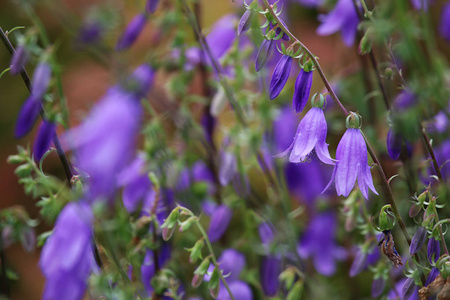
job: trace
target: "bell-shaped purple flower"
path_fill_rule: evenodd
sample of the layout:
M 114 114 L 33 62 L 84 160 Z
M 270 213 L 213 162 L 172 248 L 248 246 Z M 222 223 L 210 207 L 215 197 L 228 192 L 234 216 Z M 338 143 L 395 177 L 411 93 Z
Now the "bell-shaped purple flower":
M 236 30 L 234 25 L 237 20 L 236 16 L 232 14 L 227 14 L 216 22 L 210 32 L 205 38 L 206 42 L 210 49 L 213 57 L 217 60 L 221 59 L 229 50 L 233 44 L 236 38 Z M 212 64 L 208 56 L 205 55 L 208 64 L 212 66 Z
M 274 99 L 280 94 L 286 83 L 289 77 L 291 68 L 292 57 L 288 55 L 283 55 L 279 61 L 274 69 L 272 77 L 269 88 L 269 92 L 270 100 Z
M 354 4 L 352 0 L 339 0 L 336 5 L 334 9 L 327 15 L 321 16 L 320 20 L 322 23 L 317 29 L 317 33 L 320 35 L 329 35 L 341 30 L 341 34 L 344 44 L 349 47 L 353 45 L 357 30 L 359 20 Z
M 426 281 L 424 285 L 426 287 L 436 279 L 436 278 L 439 274 L 440 273 L 438 268 L 434 267 L 433 267 L 427 277 Z
M 314 216 L 300 240 L 297 250 L 300 257 L 305 259 L 313 256 L 312 260 L 317 272 L 325 276 L 330 276 L 334 274 L 336 270 L 336 260 L 343 260 L 346 256 L 345 250 L 335 243 L 335 236 L 337 225 L 337 221 L 335 215 L 331 212 L 328 212 L 320 214 Z
M 409 251 L 411 255 L 413 255 L 418 252 L 424 243 L 426 239 L 427 235 L 427 229 L 424 227 L 420 226 L 417 230 L 412 239 L 411 242 Z
M 308 101 L 312 84 L 313 75 L 313 71 L 306 72 L 303 68 L 299 74 L 296 80 L 295 84 L 295 88 L 293 98 L 293 108 L 296 113 L 302 112 L 305 106 Z
M 52 139 L 56 133 L 55 128 L 56 130 L 56 126 L 54 122 L 48 121 L 43 120 L 40 127 L 38 134 L 34 142 L 33 150 L 33 154 L 34 158 L 36 161 L 40 161 L 43 156 L 48 149 L 49 149 Z
M 136 40 L 137 39 L 144 28 L 147 21 L 147 15 L 143 13 L 140 13 L 132 19 L 132 20 L 128 25 L 123 33 L 118 40 L 116 45 L 116 49 L 117 51 L 121 51 L 129 48 Z
M 215 208 L 213 213 L 211 217 L 211 220 L 208 231 L 208 236 L 211 242 L 214 242 L 220 239 L 225 232 L 228 226 L 232 216 L 232 210 L 228 206 L 224 205 L 220 205 Z
M 326 164 L 334 164 L 333 160 L 330 156 L 328 149 L 328 144 L 326 143 L 327 127 L 323 109 L 316 107 L 312 107 L 300 122 L 293 142 L 288 149 L 278 155 L 279 156 L 283 156 L 290 152 L 289 162 L 296 163 L 304 162 L 314 148 L 319 159 Z
M 429 239 L 427 247 L 427 256 L 430 263 L 436 262 L 439 259 L 440 255 L 440 245 L 439 241 L 432 237 L 432 238 Z
M 397 160 L 400 156 L 402 148 L 402 144 L 403 140 L 401 136 L 402 135 L 396 134 L 391 128 L 388 132 L 386 142 L 388 153 L 390 157 L 394 160 Z
M 147 13 L 151 14 L 155 12 L 160 0 L 147 0 L 145 9 Z
M 28 51 L 25 46 L 26 45 L 19 45 L 13 55 L 11 61 L 10 73 L 14 75 L 18 74 L 22 71 L 30 56 Z
M 273 297 L 277 294 L 279 287 L 279 282 L 278 277 L 281 272 L 281 259 L 274 255 L 269 255 L 264 257 L 263 258 L 261 264 L 260 276 L 261 284 L 264 294 L 269 297 Z
M 414 278 L 407 278 L 402 287 L 402 299 L 410 299 L 410 298 L 418 289 L 414 282 Z
M 371 292 L 372 298 L 377 298 L 382 295 L 383 292 L 385 287 L 386 282 L 384 278 L 383 277 L 379 277 L 375 279 L 373 279 Z
M 35 98 L 31 95 L 24 103 L 22 106 L 17 119 L 15 129 L 15 133 L 14 131 L 15 138 L 20 138 L 27 134 L 32 128 L 39 114 L 41 107 L 41 102 L 39 99 Z
M 240 36 L 245 33 L 249 30 L 251 23 L 251 19 L 253 10 L 249 9 L 247 9 L 241 18 L 239 22 L 237 32 L 239 37 Z
M 54 299 L 70 299 L 77 300 L 82 299 L 86 286 L 87 279 L 91 271 L 96 268 L 92 250 L 92 227 L 93 215 L 88 205 L 81 202 L 67 204 L 60 214 L 56 222 L 55 227 L 51 236 L 43 247 L 39 264 L 43 273 L 46 278 L 46 282 L 44 290 L 43 299 L 49 300 Z
M 274 50 L 275 44 L 274 40 L 272 40 L 264 39 L 257 53 L 256 59 L 255 62 L 255 69 L 258 73 L 262 68 L 264 68 L 267 63 L 269 59 L 272 55 Z
M 444 39 L 449 42 L 450 42 L 450 2 L 448 2 L 443 6 L 442 11 L 442 13 L 439 25 L 439 33 L 443 39 Z
M 248 284 L 244 282 L 239 280 L 235 280 L 230 282 L 227 281 L 230 289 L 235 299 L 244 300 L 253 300 L 253 294 L 251 289 Z M 231 298 L 228 292 L 225 287 L 221 285 L 217 299 L 222 300 L 231 300 Z
M 367 150 L 365 141 L 359 128 L 353 128 L 359 125 L 347 125 L 348 128 L 339 142 L 336 153 L 336 159 L 337 161 L 330 181 L 325 190 L 335 181 L 336 190 L 338 195 L 348 196 L 356 183 L 356 179 L 358 179 L 358 184 L 361 192 L 366 199 L 368 199 L 368 188 L 378 195 L 373 184 L 370 169 L 367 163 Z M 359 118 L 353 113 L 347 118 L 348 124 L 352 122 L 351 120 L 357 120 L 354 122 L 359 123 Z

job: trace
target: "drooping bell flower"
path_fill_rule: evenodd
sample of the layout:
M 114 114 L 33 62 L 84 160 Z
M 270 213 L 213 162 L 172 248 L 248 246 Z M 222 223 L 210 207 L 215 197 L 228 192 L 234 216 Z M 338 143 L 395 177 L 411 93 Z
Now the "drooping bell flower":
M 429 239 L 427 247 L 427 256 L 430 263 L 436 262 L 439 259 L 440 255 L 440 245 L 439 241 L 432 237 L 432 238 Z
M 248 284 L 240 280 L 235 280 L 228 283 L 230 289 L 235 299 L 246 300 L 253 300 L 253 294 L 251 289 Z M 217 299 L 224 300 L 231 300 L 231 298 L 228 292 L 224 286 L 222 286 L 222 282 L 221 281 L 221 286 Z
M 77 300 L 82 299 L 86 286 L 88 277 L 92 270 L 96 269 L 92 246 L 92 229 L 93 215 L 88 205 L 82 202 L 74 202 L 66 205 L 58 217 L 52 234 L 43 247 L 40 260 L 39 265 L 46 279 L 43 296 L 44 300 L 60 299 Z
M 28 51 L 25 46 L 26 45 L 20 44 L 15 51 L 12 57 L 11 62 L 10 72 L 12 75 L 16 75 L 20 73 L 22 71 L 30 56 Z
M 33 77 L 33 81 L 30 95 L 24 103 L 21 109 L 16 123 L 15 132 L 15 137 L 20 138 L 30 131 L 33 125 L 39 114 L 41 106 L 41 101 L 48 87 L 51 77 L 51 68 L 47 62 L 41 62 L 36 68 Z
M 346 123 L 347 129 L 340 141 L 337 148 L 336 155 L 336 164 L 333 171 L 332 177 L 325 190 L 335 181 L 336 190 L 338 195 L 348 196 L 356 183 L 356 179 L 358 179 L 358 184 L 361 192 L 366 199 L 368 199 L 368 188 L 378 195 L 373 184 L 370 168 L 367 163 L 367 150 L 365 141 L 359 128 L 360 126 L 360 117 L 355 113 L 351 112 L 347 118 Z
M 334 9 L 326 15 L 320 16 L 320 21 L 323 23 L 318 27 L 316 32 L 320 35 L 329 35 L 341 30 L 341 34 L 344 44 L 348 47 L 352 46 L 354 42 L 358 26 L 359 20 L 354 4 L 352 0 L 339 0 L 336 5 Z
M 293 108 L 296 113 L 300 113 L 304 108 L 308 101 L 311 89 L 313 76 L 313 71 L 311 70 L 308 71 L 304 69 L 302 69 L 299 74 L 296 80 L 295 84 L 295 88 L 293 98 Z
M 328 149 L 328 144 L 326 143 L 327 125 L 323 111 L 324 103 L 324 99 L 323 95 L 316 97 L 317 94 L 313 97 L 311 102 L 313 106 L 300 122 L 293 142 L 288 149 L 278 155 L 279 156 L 283 156 L 290 152 L 289 162 L 296 163 L 304 162 L 314 148 L 319 159 L 324 163 L 333 165 L 334 161 L 330 156 Z
M 53 137 L 54 137 L 55 133 L 56 126 L 54 122 L 43 120 L 40 127 L 38 134 L 34 142 L 33 149 L 33 153 L 34 159 L 39 162 L 45 153 L 49 148 Z
M 279 289 L 280 284 L 278 278 L 281 272 L 281 262 L 280 258 L 275 255 L 271 254 L 262 258 L 260 274 L 260 279 L 262 288 L 265 295 L 269 297 L 274 297 L 277 293 Z
M 208 236 L 211 242 L 214 242 L 219 240 L 225 232 L 227 228 L 232 217 L 232 210 L 228 206 L 224 205 L 218 205 L 214 210 L 212 214 L 210 223 L 208 231 Z
M 439 33 L 443 39 L 444 39 L 448 42 L 450 42 L 450 2 L 447 2 L 442 9 L 442 13 L 439 25 Z
M 239 37 L 240 36 L 245 33 L 249 30 L 251 23 L 252 15 L 253 10 L 249 9 L 247 9 L 241 18 L 239 22 L 237 32 Z
M 257 54 L 255 62 L 255 69 L 258 73 L 262 68 L 264 68 L 267 63 L 269 59 L 272 55 L 274 50 L 275 44 L 274 40 L 270 39 L 264 39 L 257 53 Z
M 280 94 L 286 83 L 289 77 L 290 72 L 292 63 L 292 57 L 288 55 L 283 55 L 279 61 L 274 69 L 272 77 L 269 88 L 269 92 L 270 100 L 274 99 Z
M 346 256 L 345 250 L 335 243 L 335 236 L 337 225 L 336 216 L 331 212 L 325 212 L 314 216 L 300 240 L 297 250 L 300 257 L 306 259 L 312 256 L 312 260 L 317 272 L 325 276 L 330 276 L 334 274 L 336 270 L 336 260 L 343 260 Z
M 205 39 L 207 44 L 210 49 L 212 55 L 216 60 L 220 60 L 229 50 L 233 44 L 235 40 L 237 35 L 234 23 L 237 21 L 237 17 L 233 14 L 228 14 L 218 20 L 213 26 L 210 32 Z M 212 65 L 212 64 L 207 54 L 205 56 L 207 64 Z
M 427 235 L 427 229 L 424 227 L 420 226 L 417 230 L 412 239 L 411 242 L 409 251 L 411 255 L 413 255 L 419 251 L 421 247 L 424 243 L 426 239 Z
M 145 9 L 147 13 L 151 14 L 155 12 L 157 7 L 159 3 L 159 0 L 147 0 L 146 4 L 146 8 Z
M 401 136 L 402 135 L 396 134 L 391 128 L 388 132 L 386 142 L 388 153 L 390 157 L 394 160 L 397 160 L 400 156 L 402 148 L 402 142 L 403 140 Z
M 146 14 L 142 13 L 140 13 L 132 19 L 130 23 L 127 26 L 125 30 L 120 37 L 117 42 L 116 46 L 116 50 L 119 51 L 125 50 L 129 48 L 136 40 L 137 39 L 144 28 L 148 18 Z

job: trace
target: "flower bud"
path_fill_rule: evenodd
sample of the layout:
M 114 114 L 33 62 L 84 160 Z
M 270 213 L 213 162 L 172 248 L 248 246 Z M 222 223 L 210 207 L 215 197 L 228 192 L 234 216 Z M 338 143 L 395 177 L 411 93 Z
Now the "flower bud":
M 173 228 L 176 224 L 178 220 L 179 216 L 179 209 L 177 208 L 175 208 L 169 215 L 161 227 L 164 228 Z
M 198 260 L 197 259 L 201 257 L 201 252 L 204 245 L 204 238 L 200 239 L 194 244 L 193 248 L 191 248 L 190 257 L 189 259 L 190 263 L 194 263 Z
M 421 206 L 414 204 L 412 204 L 410 208 L 409 213 L 410 218 L 413 218 L 418 215 L 418 214 L 421 210 Z
M 372 44 L 371 40 L 368 35 L 369 35 L 369 29 L 364 35 L 361 40 L 358 47 L 358 52 L 361 56 L 362 55 L 369 53 L 371 50 Z
M 391 230 L 393 227 L 393 222 L 389 216 L 388 215 L 386 211 L 382 209 L 382 210 L 379 215 L 379 227 L 381 231 Z
M 28 176 L 30 175 L 32 171 L 32 167 L 31 164 L 23 164 L 25 165 L 20 165 L 20 166 L 16 168 L 15 173 L 19 178 L 23 178 Z
M 21 155 L 10 155 L 7 160 L 8 163 L 13 164 L 20 164 L 26 162 L 26 158 Z
M 202 283 L 203 279 L 203 275 L 195 274 L 193 277 L 192 281 L 191 283 L 193 288 L 197 288 Z
M 410 277 L 404 283 L 402 289 L 402 299 L 408 299 L 411 297 L 414 292 L 416 288 L 416 286 L 414 282 L 414 278 Z
M 275 42 L 271 39 L 264 39 L 258 51 L 255 62 L 255 70 L 258 72 L 267 64 L 268 60 L 272 54 L 273 53 Z
M 124 50 L 130 47 L 135 41 L 138 37 L 142 31 L 146 23 L 147 19 L 147 15 L 142 13 L 134 17 L 132 21 L 130 22 L 122 35 L 119 39 L 116 45 L 116 50 L 119 51 Z
M 303 289 L 303 282 L 298 280 L 289 292 L 286 298 L 286 300 L 292 300 L 301 299 L 301 297 Z
M 393 160 L 397 160 L 400 156 L 402 148 L 403 140 L 401 136 L 393 131 L 391 128 L 388 132 L 386 140 L 387 150 L 389 155 Z
M 248 31 L 250 27 L 253 13 L 252 13 L 253 11 L 249 9 L 248 8 L 241 18 L 239 22 L 237 33 L 238 33 L 238 36 L 240 36 Z
M 208 236 L 211 242 L 214 242 L 220 239 L 225 232 L 228 227 L 230 221 L 232 217 L 232 210 L 228 206 L 224 205 L 219 205 L 221 206 L 216 207 L 211 217 L 211 221 L 208 230 Z
M 210 257 L 206 257 L 196 269 L 194 272 L 195 275 L 199 275 L 201 276 L 205 275 L 209 267 L 210 263 Z
M 439 241 L 432 237 L 432 238 L 429 239 L 427 247 L 427 254 L 429 262 L 431 263 L 435 262 L 439 259 L 440 255 L 440 245 Z
M 232 153 L 228 152 L 222 151 L 221 160 L 219 168 L 219 181 L 222 186 L 227 186 L 236 174 L 237 172 L 237 163 L 236 158 Z
M 180 223 L 180 231 L 183 232 L 187 231 L 191 226 L 194 222 L 195 223 L 197 218 L 194 215 L 183 222 Z
M 276 295 L 278 291 L 279 287 L 279 282 L 278 278 L 281 271 L 281 261 L 277 256 L 273 255 L 268 256 L 263 258 L 261 265 L 260 276 L 262 289 L 263 288 L 264 295 L 272 297 Z
M 155 12 L 158 4 L 159 4 L 159 0 L 147 0 L 146 5 L 146 9 L 145 7 L 146 12 L 151 14 Z
M 438 268 L 434 267 L 430 272 L 427 277 L 426 281 L 424 285 L 426 287 L 436 279 L 436 278 L 439 274 L 440 273 Z
M 11 74 L 16 75 L 20 73 L 23 69 L 29 58 L 30 57 L 28 51 L 25 46 L 26 45 L 19 45 L 13 55 L 11 61 L 11 66 L 10 70 Z
M 294 89 L 293 102 L 293 107 L 295 112 L 297 113 L 302 112 L 308 101 L 311 89 L 313 76 L 313 71 L 307 71 L 306 68 L 301 70 L 296 80 Z
M 385 283 L 386 283 L 383 277 L 379 277 L 379 278 L 374 279 L 372 283 L 372 291 L 371 289 L 372 298 L 378 298 L 383 292 L 385 287 Z
M 211 288 L 209 289 L 211 297 L 214 299 L 216 299 L 218 297 L 220 290 L 220 285 L 218 285 L 213 288 Z
M 362 124 L 362 120 L 361 116 L 357 113 L 353 112 L 350 112 L 346 120 L 346 127 L 349 128 L 360 128 Z
M 210 289 L 215 290 L 216 287 L 220 285 L 220 269 L 216 266 L 213 271 L 208 285 Z M 218 294 L 218 289 L 217 292 Z
M 164 227 L 162 230 L 162 236 L 164 241 L 169 241 L 172 236 L 176 228 L 177 227 L 167 228 L 169 227 Z
M 48 121 L 43 120 L 39 129 L 39 131 L 37 136 L 34 142 L 33 148 L 33 152 L 34 158 L 36 161 L 40 161 L 44 155 L 45 153 L 50 147 L 51 142 L 56 132 L 55 130 L 56 126 L 55 123 Z
M 36 242 L 36 238 L 34 230 L 31 228 L 27 228 L 27 229 L 23 231 L 20 237 L 21 243 L 23 248 L 26 252 L 31 253 L 35 248 Z
M 357 275 L 363 271 L 367 264 L 367 252 L 360 248 L 358 248 L 357 252 L 354 259 L 349 272 L 350 277 L 353 277 Z
M 52 71 L 50 66 L 47 62 L 43 61 L 37 65 L 37 66 L 33 74 L 33 82 L 31 90 L 31 94 L 33 98 L 39 101 L 41 100 L 45 93 L 47 89 L 50 82 Z
M 418 252 L 418 251 L 424 243 L 426 239 L 427 233 L 427 228 L 420 226 L 414 235 L 411 241 L 410 247 L 409 251 L 411 255 L 412 255 Z
M 280 94 L 286 83 L 289 77 L 291 68 L 292 57 L 287 55 L 283 55 L 279 61 L 274 69 L 272 77 L 269 88 L 269 92 L 270 100 L 274 99 Z

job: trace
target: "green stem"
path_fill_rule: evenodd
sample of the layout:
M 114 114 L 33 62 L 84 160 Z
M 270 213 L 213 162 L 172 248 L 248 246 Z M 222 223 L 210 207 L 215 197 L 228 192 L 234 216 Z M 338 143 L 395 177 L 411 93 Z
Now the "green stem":
M 439 224 L 439 232 L 444 250 L 447 255 L 449 255 L 448 249 L 445 241 L 441 223 L 439 223 L 440 221 L 438 215 L 438 213 L 436 207 L 436 203 L 434 203 L 433 207 L 434 213 L 434 217 L 436 224 Z M 435 199 L 434 200 L 435 202 Z

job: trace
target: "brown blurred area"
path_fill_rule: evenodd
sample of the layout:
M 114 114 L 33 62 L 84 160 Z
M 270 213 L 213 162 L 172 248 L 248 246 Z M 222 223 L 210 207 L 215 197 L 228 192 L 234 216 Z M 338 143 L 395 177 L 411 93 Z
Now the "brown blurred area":
M 37 10 L 50 36 L 51 41 L 59 44 L 57 59 L 63 69 L 62 77 L 64 90 L 70 109 L 70 122 L 72 126 L 78 123 L 94 103 L 105 91 L 110 83 L 114 81 L 114 75 L 105 67 L 98 63 L 89 56 L 79 53 L 73 43 L 73 36 L 61 17 L 53 14 L 45 5 L 51 5 L 52 1 L 41 1 Z M 22 104 L 28 96 L 28 92 L 20 76 L 13 76 L 6 74 L 0 81 L 0 142 L 0 210 L 15 205 L 23 205 L 33 219 L 39 218 L 39 213 L 35 206 L 35 200 L 25 194 L 14 173 L 15 166 L 6 163 L 7 156 L 16 153 L 16 145 L 32 145 L 37 127 L 22 140 L 14 140 L 13 133 L 16 118 Z M 315 31 L 317 24 L 314 18 L 306 17 L 298 6 L 299 17 L 291 20 L 293 30 L 311 50 L 321 58 L 320 63 L 331 72 L 338 70 L 344 65 L 357 68 L 359 62 L 354 51 L 350 51 L 343 46 L 338 35 L 327 38 L 316 36 Z M 10 283 L 11 299 L 41 299 L 44 279 L 38 267 L 39 249 L 30 254 L 25 252 L 20 245 L 14 245 L 5 250 L 6 264 L 19 275 L 20 279 Z M 5 30 L 18 26 L 31 26 L 31 22 L 22 11 L 18 1 L 0 0 L 0 26 Z M 235 7 L 231 0 L 202 0 L 202 26 L 207 27 L 220 17 Z M 132 49 L 133 57 L 129 59 L 136 65 L 140 63 L 154 40 L 152 28 L 148 26 Z M 59 3 L 65 5 L 73 16 L 82 16 L 91 5 L 99 3 L 103 1 L 79 0 L 64 0 Z M 125 6 L 122 1 L 112 0 L 113 5 L 126 16 L 128 22 L 141 4 L 142 8 L 145 1 L 132 1 Z M 52 154 L 44 163 L 44 170 L 63 179 L 63 172 L 56 155 Z M 10 56 L 4 46 L 0 44 L 0 71 L 9 66 Z M 36 230 L 36 234 L 50 229 L 52 225 L 41 221 Z M 313 92 L 321 91 L 323 87 L 317 76 L 314 81 Z M 14 33 L 9 37 L 15 45 Z M 33 70 L 27 69 L 30 76 Z

